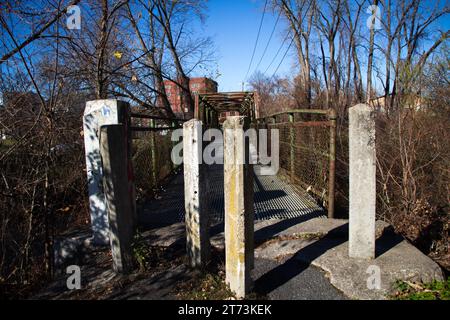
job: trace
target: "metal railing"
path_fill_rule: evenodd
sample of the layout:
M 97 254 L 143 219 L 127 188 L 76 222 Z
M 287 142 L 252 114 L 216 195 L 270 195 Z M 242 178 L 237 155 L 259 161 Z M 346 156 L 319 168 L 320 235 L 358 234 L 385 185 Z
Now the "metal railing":
M 134 178 L 138 195 L 145 196 L 153 193 L 163 179 L 170 175 L 177 167 L 173 162 L 171 158 L 172 147 L 178 142 L 173 142 L 171 138 L 173 130 L 179 129 L 186 120 L 145 114 L 131 113 L 130 116 L 131 120 L 132 144 L 132 159 L 134 171 Z
M 336 112 L 332 109 L 325 110 L 313 109 L 295 109 L 273 114 L 256 120 L 254 125 L 259 129 L 278 129 L 280 138 L 280 174 L 288 178 L 290 182 L 311 194 L 323 206 L 328 209 L 328 218 L 334 218 L 335 178 L 336 136 Z M 269 135 L 269 147 L 270 145 L 270 133 Z

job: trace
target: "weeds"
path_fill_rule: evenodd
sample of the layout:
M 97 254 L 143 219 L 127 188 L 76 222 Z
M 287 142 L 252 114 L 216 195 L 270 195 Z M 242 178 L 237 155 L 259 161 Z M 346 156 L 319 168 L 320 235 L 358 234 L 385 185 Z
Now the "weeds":
M 391 299 L 398 300 L 450 300 L 450 278 L 446 281 L 439 281 L 435 280 L 430 283 L 414 283 L 406 281 L 399 280 L 394 283 L 395 293 L 391 297 Z

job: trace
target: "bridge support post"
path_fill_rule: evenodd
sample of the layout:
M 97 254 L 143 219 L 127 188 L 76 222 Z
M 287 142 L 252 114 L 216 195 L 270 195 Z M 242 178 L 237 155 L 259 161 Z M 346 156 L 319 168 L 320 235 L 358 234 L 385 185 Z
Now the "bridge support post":
M 228 117 L 223 126 L 224 130 L 224 186 L 225 208 L 225 239 L 226 261 L 226 282 L 237 297 L 242 298 L 250 291 L 252 284 L 250 272 L 254 264 L 254 218 L 253 195 L 253 173 L 252 166 L 249 161 L 249 144 L 244 137 L 244 129 L 247 128 L 246 123 L 249 120 L 242 117 L 236 116 L 234 117 Z
M 96 100 L 87 102 L 83 118 L 83 130 L 85 147 L 86 167 L 88 184 L 89 202 L 89 207 L 93 237 L 92 241 L 94 245 L 108 245 L 109 241 L 109 229 L 104 190 L 102 186 L 103 173 L 100 152 L 100 127 L 104 125 L 123 124 L 129 126 L 129 104 L 122 101 L 109 99 L 111 100 Z
M 106 207 L 109 225 L 109 234 L 113 263 L 113 268 L 116 272 L 123 273 L 127 273 L 131 271 L 132 267 L 132 252 L 131 245 L 133 240 L 136 223 L 136 215 L 135 206 L 134 189 L 130 167 L 131 163 L 128 141 L 128 134 L 126 126 L 122 125 L 109 125 L 101 127 L 100 140 L 100 151 L 102 160 L 103 174 L 103 188 L 105 193 Z
M 187 251 L 191 267 L 199 267 L 203 266 L 208 262 L 210 255 L 209 223 L 207 207 L 207 190 L 206 186 L 204 164 L 202 164 L 202 122 L 196 119 L 192 119 L 184 124 L 183 129 L 184 186 L 185 194 L 185 216 L 187 243 Z
M 365 104 L 359 104 L 349 109 L 349 203 L 349 256 L 352 258 L 371 259 L 375 257 L 375 236 L 376 192 L 376 160 L 375 137 L 375 124 L 371 108 Z

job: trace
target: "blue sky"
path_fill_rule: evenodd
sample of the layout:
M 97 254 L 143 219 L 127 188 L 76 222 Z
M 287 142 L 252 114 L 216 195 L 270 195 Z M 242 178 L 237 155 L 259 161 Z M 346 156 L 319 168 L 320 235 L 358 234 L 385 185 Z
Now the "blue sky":
M 240 91 L 249 66 L 256 38 L 262 15 L 265 0 L 207 0 L 207 15 L 205 24 L 201 26 L 196 25 L 194 28 L 199 35 L 211 37 L 217 49 L 216 55 L 219 77 L 214 79 L 219 83 L 219 91 Z M 284 19 L 280 18 L 266 53 L 258 68 L 256 69 L 279 14 L 266 10 L 260 36 L 253 61 L 248 76 L 249 77 L 257 70 L 264 71 L 268 68 L 266 76 L 272 76 L 280 63 L 289 45 L 290 38 L 284 44 L 286 26 Z M 294 76 L 298 69 L 295 65 L 295 48 L 291 49 L 276 73 L 280 76 Z M 450 19 L 443 17 L 435 24 L 443 30 L 448 30 L 450 26 Z M 424 41 L 425 45 L 429 46 L 439 34 L 431 29 L 428 35 L 431 41 Z M 442 8 L 449 0 L 434 1 L 424 2 L 432 6 L 438 2 Z M 191 76 L 205 76 L 204 70 L 198 70 Z M 364 75 L 366 66 L 364 57 L 361 61 L 361 67 Z M 377 57 L 375 57 L 374 65 L 381 64 L 381 70 L 383 61 L 377 61 Z M 26 51 L 32 53 L 33 45 L 29 45 Z M 215 74 L 215 70 L 208 70 L 207 74 Z M 366 19 L 369 15 L 364 12 L 362 19 Z M 29 32 L 23 32 L 23 37 L 28 36 Z M 315 42 L 311 40 L 311 47 Z M 0 48 L 1 52 L 7 48 Z M 19 30 L 14 30 L 20 35 Z M 268 67 L 273 60 L 272 66 Z M 377 79 L 373 80 L 377 83 Z
M 218 50 L 217 54 L 218 60 L 218 68 L 221 75 L 216 80 L 219 84 L 219 91 L 240 91 L 242 87 L 242 82 L 248 70 L 259 27 L 264 5 L 264 0 L 208 0 L 208 16 L 203 30 L 204 34 L 212 37 Z M 277 19 L 277 15 L 267 10 L 265 15 L 261 32 L 252 66 L 249 73 L 249 77 L 254 72 L 263 52 Z M 258 69 L 265 72 L 284 40 L 284 22 L 280 19 L 265 55 Z M 286 41 L 283 48 L 267 73 L 268 77 L 272 75 L 280 62 L 290 42 Z M 288 55 L 279 69 L 277 74 L 287 74 L 292 67 L 292 56 Z
M 242 83 L 248 70 L 260 23 L 265 0 L 209 0 L 206 23 L 199 31 L 204 35 L 212 38 L 217 48 L 217 59 L 220 76 L 216 80 L 219 84 L 219 91 L 241 91 Z M 265 71 L 279 50 L 280 52 L 265 75 L 271 76 L 281 61 L 289 45 L 290 38 L 286 41 L 281 49 L 285 35 L 286 26 L 283 18 L 281 18 L 258 70 Z M 272 13 L 270 9 L 266 11 L 255 56 L 248 77 L 254 73 L 277 19 L 277 14 Z M 292 47 L 278 70 L 277 74 L 283 76 L 295 74 L 295 51 Z M 450 21 L 443 16 L 434 26 L 440 26 L 442 30 L 448 30 Z M 445 6 L 446 1 L 434 2 L 428 3 L 432 6 L 439 2 L 441 7 Z M 366 68 L 364 59 L 361 66 L 364 74 Z M 364 20 L 369 17 L 368 13 L 363 13 Z M 438 36 L 431 31 L 430 38 Z M 425 41 L 424 44 L 429 46 L 432 42 Z M 383 63 L 375 59 L 374 64 Z M 195 74 L 196 77 L 202 74 Z

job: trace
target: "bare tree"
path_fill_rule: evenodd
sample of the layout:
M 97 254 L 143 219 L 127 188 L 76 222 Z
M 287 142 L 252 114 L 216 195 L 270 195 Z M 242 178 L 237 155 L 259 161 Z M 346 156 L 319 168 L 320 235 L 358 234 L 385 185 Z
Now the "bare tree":
M 377 17 L 376 12 L 378 4 L 378 0 L 375 0 L 373 5 L 372 8 L 372 18 L 370 32 L 370 36 L 368 52 L 368 54 L 367 79 L 366 77 L 367 86 L 366 95 L 367 95 L 366 99 L 368 103 L 370 102 L 372 95 L 372 74 L 373 64 L 374 48 L 375 34 L 376 30 L 375 26 Z
M 336 1 L 325 1 L 325 3 L 319 7 L 316 20 L 318 30 L 319 30 L 327 41 L 328 53 L 328 64 L 326 67 L 327 71 L 323 70 L 326 79 L 327 97 L 327 106 L 330 107 L 332 101 L 336 101 L 336 98 L 340 90 L 340 87 L 338 73 L 338 67 L 336 63 L 336 43 L 335 41 L 338 34 L 339 28 L 342 21 L 342 0 L 338 0 Z M 326 65 L 323 44 L 321 43 L 323 65 Z
M 188 54 L 184 50 L 192 51 L 192 49 L 196 51 L 205 49 L 205 45 L 211 44 L 208 41 L 201 46 L 197 46 L 202 40 L 194 40 L 198 43 L 188 49 L 183 47 L 181 39 L 186 37 L 186 22 L 194 15 L 201 16 L 203 8 L 203 1 L 199 0 L 192 1 L 184 0 L 179 1 L 161 0 L 154 0 L 152 9 L 150 12 L 153 18 L 157 21 L 164 32 L 165 36 L 165 43 L 171 55 L 173 64 L 176 71 L 176 78 L 174 81 L 181 87 L 182 93 L 182 104 L 186 105 L 191 113 L 194 111 L 194 102 L 189 89 L 189 80 L 188 73 L 183 65 L 183 54 Z
M 365 1 L 358 3 L 354 17 L 350 8 L 349 0 L 344 1 L 346 20 L 345 20 L 347 26 L 349 35 L 348 38 L 349 51 L 348 52 L 349 56 L 347 60 L 348 64 L 346 78 L 346 83 L 345 87 L 349 90 L 351 78 L 353 78 L 353 84 L 355 100 L 358 101 L 362 101 L 363 97 L 363 89 L 361 71 L 360 63 L 358 54 L 357 50 L 358 38 L 358 33 L 357 33 L 362 9 Z M 353 75 L 351 75 L 352 65 L 353 67 Z
M 297 51 L 298 58 L 300 65 L 301 82 L 304 89 L 305 102 L 309 107 L 311 104 L 312 93 L 311 86 L 311 73 L 310 50 L 310 38 L 313 26 L 313 22 L 316 8 L 316 1 L 297 0 L 293 1 L 280 0 L 275 2 L 276 7 L 283 13 L 287 20 L 291 31 L 293 31 L 293 36 Z
M 450 34 L 448 30 L 438 31 L 439 35 L 426 50 L 422 52 L 418 52 L 422 43 L 428 36 L 433 24 L 441 18 L 448 14 L 450 9 L 447 3 L 443 8 L 440 1 L 432 3 L 420 0 L 402 0 L 397 3 L 395 12 L 396 22 L 395 28 L 388 25 L 385 29 L 391 29 L 393 33 L 388 33 L 388 48 L 385 53 L 386 61 L 386 65 L 394 63 L 394 74 L 393 85 L 390 100 L 391 109 L 395 105 L 396 95 L 403 96 L 410 93 L 414 81 L 423 70 L 423 67 L 428 59 L 437 48 L 448 39 Z M 386 69 L 385 96 L 389 94 L 391 71 Z M 390 50 L 393 42 L 397 43 L 395 60 L 392 59 Z M 393 12 L 388 2 L 388 17 L 391 17 L 388 23 L 392 23 Z
M 43 34 L 46 31 L 52 26 L 59 21 L 60 18 L 67 12 L 67 8 L 80 2 L 80 0 L 74 0 L 64 8 L 58 6 L 56 11 L 54 11 L 46 21 L 42 21 L 39 27 L 35 30 L 24 40 L 16 45 L 8 52 L 3 55 L 0 60 L 0 65 L 29 45 L 34 41 L 40 38 Z M 12 1 L 5 1 L 0 7 L 0 22 L 3 28 L 8 27 L 4 14 L 8 13 L 10 14 L 17 10 L 18 12 L 25 13 L 20 6 L 16 8 L 15 7 L 16 4 Z

